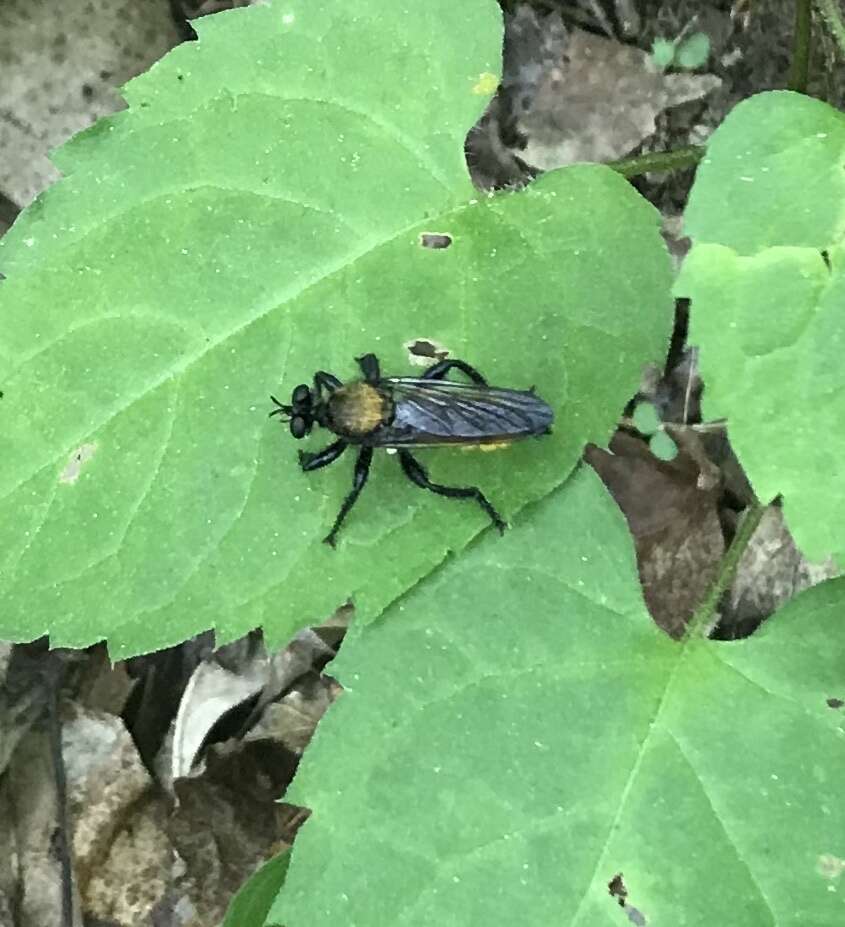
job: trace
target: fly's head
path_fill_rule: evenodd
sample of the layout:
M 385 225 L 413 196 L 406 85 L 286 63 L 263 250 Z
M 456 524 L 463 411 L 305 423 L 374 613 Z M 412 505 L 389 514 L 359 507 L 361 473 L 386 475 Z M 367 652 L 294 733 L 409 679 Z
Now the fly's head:
M 271 399 L 277 408 L 270 412 L 270 417 L 278 415 L 281 420 L 289 422 L 290 432 L 295 439 L 301 439 L 309 434 L 315 422 L 319 424 L 319 418 L 321 403 L 319 398 L 311 388 L 304 384 L 300 384 L 292 391 L 290 404 L 284 404 L 271 395 Z

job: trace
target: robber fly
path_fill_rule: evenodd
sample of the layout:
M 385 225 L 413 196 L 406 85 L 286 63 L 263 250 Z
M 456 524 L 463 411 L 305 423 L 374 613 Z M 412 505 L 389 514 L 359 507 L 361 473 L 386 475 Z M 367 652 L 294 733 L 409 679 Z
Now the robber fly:
M 417 486 L 446 497 L 474 499 L 502 533 L 507 525 L 479 488 L 447 486 L 433 483 L 408 448 L 454 446 L 503 446 L 523 438 L 551 433 L 553 410 L 533 391 L 490 387 L 478 371 L 463 361 L 449 358 L 429 367 L 420 378 L 404 377 L 382 378 L 377 357 L 371 353 L 357 359 L 364 379 L 344 384 L 335 375 L 321 371 L 315 372 L 312 387 L 302 383 L 293 390 L 289 405 L 270 396 L 276 407 L 270 414 L 288 422 L 293 438 L 303 439 L 316 424 L 336 434 L 338 439 L 317 453 L 298 452 L 302 471 L 316 470 L 335 462 L 350 445 L 359 447 L 353 482 L 325 542 L 334 547 L 338 531 L 367 481 L 375 447 L 396 449 L 404 475 Z M 471 382 L 456 382 L 444 379 L 449 370 L 460 370 Z

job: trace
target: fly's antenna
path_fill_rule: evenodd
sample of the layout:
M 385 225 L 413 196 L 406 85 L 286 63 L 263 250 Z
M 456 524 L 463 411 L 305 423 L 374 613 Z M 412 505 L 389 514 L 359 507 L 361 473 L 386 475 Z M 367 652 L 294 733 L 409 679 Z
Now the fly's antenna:
M 276 408 L 271 411 L 268 417 L 272 417 L 278 415 L 282 421 L 289 421 L 292 414 L 292 406 L 281 403 L 276 397 L 271 395 L 270 397 Z

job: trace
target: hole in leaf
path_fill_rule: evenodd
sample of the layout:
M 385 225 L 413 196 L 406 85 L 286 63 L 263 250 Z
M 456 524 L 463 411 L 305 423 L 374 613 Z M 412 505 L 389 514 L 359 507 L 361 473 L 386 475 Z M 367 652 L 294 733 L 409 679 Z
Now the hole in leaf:
M 822 258 L 828 271 L 832 270 L 831 269 L 831 265 L 830 261 L 829 252 L 825 249 L 820 252 Z
M 627 903 L 628 890 L 623 880 L 621 872 L 614 875 L 608 884 L 608 889 L 611 896 L 617 899 L 619 906 L 622 907 L 629 921 L 637 927 L 646 927 L 647 922 L 645 916 L 636 908 Z
M 452 243 L 452 237 L 448 234 L 442 233 L 425 232 L 420 234 L 420 244 L 422 247 L 436 250 L 439 249 L 446 249 L 450 247 Z
M 842 698 L 831 697 L 826 700 L 826 704 L 833 709 L 837 709 L 842 708 L 845 703 Z
M 412 365 L 426 367 L 432 363 L 442 360 L 449 356 L 450 352 L 445 346 L 433 339 L 421 337 L 409 340 L 402 345 L 408 352 L 409 361 Z
M 76 482 L 80 475 L 83 466 L 93 457 L 97 447 L 95 444 L 84 444 L 78 448 L 72 453 L 68 462 L 64 469 L 59 476 L 59 482 L 67 484 L 72 484 Z
M 628 893 L 623 880 L 621 872 L 614 875 L 608 884 L 608 889 L 611 896 L 616 898 L 620 906 L 624 906 L 626 897 Z
M 819 856 L 817 862 L 817 870 L 821 876 L 832 881 L 838 880 L 845 869 L 845 860 L 831 854 L 826 853 Z

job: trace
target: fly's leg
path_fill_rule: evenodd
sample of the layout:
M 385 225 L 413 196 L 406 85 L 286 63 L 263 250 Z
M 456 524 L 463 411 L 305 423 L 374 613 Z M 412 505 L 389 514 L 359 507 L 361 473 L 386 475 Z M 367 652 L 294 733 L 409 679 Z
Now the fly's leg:
M 314 375 L 314 390 L 318 397 L 323 389 L 330 393 L 342 386 L 342 382 L 332 374 L 322 371 L 317 371 Z
M 302 470 L 306 472 L 322 468 L 329 465 L 339 458 L 346 449 L 348 445 L 345 440 L 339 439 L 319 452 L 313 453 L 299 451 L 299 462 Z
M 334 548 L 337 534 L 345 518 L 355 503 L 368 478 L 373 452 L 373 448 L 365 446 L 361 448 L 355 466 L 352 489 L 344 500 L 330 532 L 323 541 Z
M 407 450 L 399 450 L 400 461 L 404 474 L 418 487 L 449 498 L 470 498 L 476 501 L 490 518 L 499 531 L 503 533 L 507 525 L 479 488 L 475 487 L 451 487 L 433 483 L 429 479 L 425 469 Z
M 356 359 L 366 382 L 372 384 L 377 383 L 381 378 L 379 361 L 375 354 L 369 353 Z
M 422 379 L 433 380 L 437 380 L 444 379 L 446 374 L 452 369 L 457 369 L 461 371 L 475 383 L 481 386 L 488 386 L 487 381 L 478 371 L 467 363 L 458 359 L 451 360 L 447 359 L 439 362 L 428 368 L 422 375 Z

